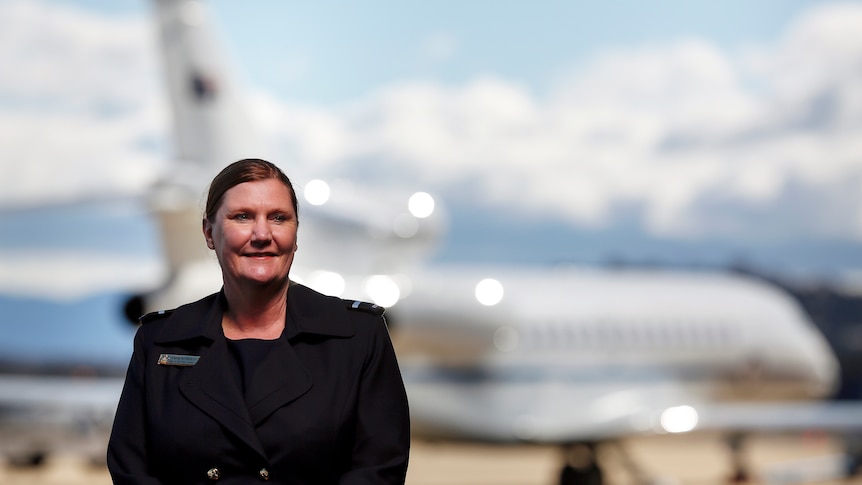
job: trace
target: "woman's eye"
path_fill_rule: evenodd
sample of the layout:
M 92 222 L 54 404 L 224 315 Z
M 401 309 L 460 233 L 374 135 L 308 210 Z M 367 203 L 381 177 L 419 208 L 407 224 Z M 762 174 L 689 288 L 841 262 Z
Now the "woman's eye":
M 243 213 L 239 213 L 234 216 L 234 219 L 239 220 L 248 220 L 249 218 L 248 214 Z
M 277 214 L 272 217 L 272 221 L 279 223 L 285 222 L 287 221 L 287 217 L 285 215 L 281 214 Z

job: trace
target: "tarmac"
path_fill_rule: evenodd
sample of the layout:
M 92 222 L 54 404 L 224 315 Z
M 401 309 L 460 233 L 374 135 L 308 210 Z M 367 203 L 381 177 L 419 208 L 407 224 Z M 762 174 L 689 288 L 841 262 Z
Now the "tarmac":
M 544 446 L 513 446 L 413 441 L 407 485 L 556 485 L 563 458 L 559 448 Z M 723 440 L 718 435 L 696 434 L 692 435 L 667 435 L 626 439 L 617 446 L 606 446 L 599 449 L 598 456 L 605 470 L 605 483 L 612 485 L 634 485 L 640 483 L 625 465 L 627 458 L 637 464 L 650 483 L 664 485 L 707 485 L 729 483 L 732 476 L 731 456 Z M 825 434 L 782 436 L 758 436 L 750 438 L 745 445 L 745 461 L 750 472 L 751 483 L 773 483 L 787 485 L 792 483 L 845 484 L 862 484 L 862 477 L 845 481 L 836 477 L 840 448 L 837 442 Z M 106 485 L 112 482 L 104 466 L 93 465 L 74 455 L 63 455 L 49 458 L 42 467 L 29 470 L 0 465 L 0 485 Z

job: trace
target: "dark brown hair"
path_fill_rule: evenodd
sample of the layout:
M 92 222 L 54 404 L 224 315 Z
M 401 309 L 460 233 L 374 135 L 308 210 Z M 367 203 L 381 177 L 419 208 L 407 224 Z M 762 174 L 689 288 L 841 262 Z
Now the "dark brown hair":
M 216 214 L 221 205 L 225 192 L 237 185 L 247 182 L 275 179 L 283 183 L 289 190 L 291 195 L 293 208 L 298 220 L 298 206 L 296 194 L 291 182 L 281 169 L 270 162 L 260 159 L 250 158 L 241 160 L 231 163 L 215 176 L 210 185 L 205 210 L 205 216 L 208 221 L 213 222 Z

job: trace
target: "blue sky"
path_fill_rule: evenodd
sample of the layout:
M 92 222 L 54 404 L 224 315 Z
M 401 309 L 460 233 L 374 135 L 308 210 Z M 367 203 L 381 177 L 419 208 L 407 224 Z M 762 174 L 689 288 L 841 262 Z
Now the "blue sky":
M 289 168 L 298 165 L 323 177 L 347 176 L 371 185 L 424 188 L 448 206 L 452 226 L 435 260 L 542 264 L 617 260 L 678 264 L 722 264 L 742 260 L 787 273 L 856 275 L 862 266 L 862 189 L 862 3 L 801 1 L 655 2 L 472 1 L 398 2 L 209 1 L 216 26 L 248 93 L 247 102 L 272 158 Z M 0 0 L 0 131 L 7 134 L 0 146 L 0 206 L 11 207 L 41 201 L 77 201 L 83 198 L 139 193 L 166 168 L 171 146 L 148 2 L 136 0 Z M 0 234 L 7 250 L 14 234 Z
M 327 2 L 322 5 L 305 2 L 273 1 L 255 2 L 254 6 L 228 1 L 209 2 L 251 82 L 289 98 L 302 99 L 325 104 L 348 101 L 393 82 L 410 78 L 432 79 L 447 84 L 461 84 L 479 75 L 492 74 L 523 84 L 535 92 L 544 93 L 557 77 L 608 50 L 666 43 L 686 37 L 699 37 L 731 49 L 775 39 L 801 11 L 819 3 L 811 1 L 717 2 L 666 1 L 662 2 L 489 1 L 381 2 Z M 442 52 L 433 55 L 435 41 Z M 294 59 L 300 66 L 284 66 Z
M 207 2 L 223 35 L 249 83 L 287 97 L 331 105 L 357 98 L 384 85 L 408 78 L 432 79 L 449 84 L 463 83 L 478 75 L 494 74 L 519 82 L 540 93 L 548 89 L 555 77 L 611 50 L 666 44 L 684 38 L 701 38 L 729 50 L 773 41 L 803 13 L 818 5 L 836 3 L 822 0 L 767 0 L 760 2 L 621 1 L 604 3 L 553 1 L 525 2 L 521 1 L 349 2 L 326 2 L 322 4 L 292 1 L 260 0 L 252 4 L 220 0 Z M 149 4 L 136 0 L 53 0 L 55 4 L 71 5 L 96 13 L 130 16 L 148 15 Z

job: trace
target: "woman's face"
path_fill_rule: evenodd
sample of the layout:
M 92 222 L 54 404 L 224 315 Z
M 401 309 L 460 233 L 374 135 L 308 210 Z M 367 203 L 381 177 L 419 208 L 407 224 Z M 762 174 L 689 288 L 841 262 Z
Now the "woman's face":
M 238 184 L 227 191 L 213 221 L 203 220 L 203 230 L 208 246 L 215 251 L 222 270 L 225 286 L 243 286 L 249 284 L 261 285 L 286 282 L 296 249 L 297 225 L 297 215 L 294 210 L 290 190 L 276 178 Z

